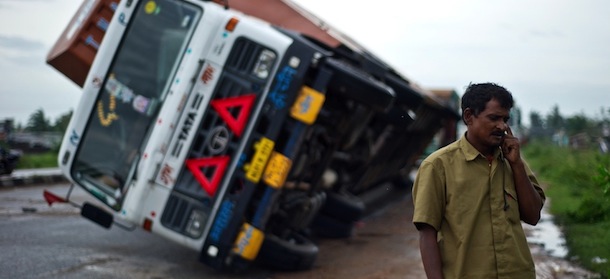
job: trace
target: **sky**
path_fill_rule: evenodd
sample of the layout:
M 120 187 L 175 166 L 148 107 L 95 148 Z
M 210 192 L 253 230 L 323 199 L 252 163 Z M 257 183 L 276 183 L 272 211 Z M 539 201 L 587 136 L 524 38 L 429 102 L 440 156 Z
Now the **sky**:
M 503 86 L 513 93 L 517 106 L 521 108 L 525 125 L 529 120 L 529 114 L 534 111 L 545 117 L 556 105 L 564 117 L 583 114 L 589 117 L 600 117 L 601 109 L 610 110 L 610 0 L 452 0 L 402 1 L 386 0 L 367 1 L 355 0 L 293 0 L 330 24 L 345 33 L 422 87 L 452 89 L 461 95 L 469 83 L 494 82 Z M 80 5 L 83 0 L 0 0 L 0 119 L 11 118 L 25 125 L 30 115 L 41 108 L 52 122 L 75 107 L 80 97 L 80 88 L 45 62 L 47 54 Z

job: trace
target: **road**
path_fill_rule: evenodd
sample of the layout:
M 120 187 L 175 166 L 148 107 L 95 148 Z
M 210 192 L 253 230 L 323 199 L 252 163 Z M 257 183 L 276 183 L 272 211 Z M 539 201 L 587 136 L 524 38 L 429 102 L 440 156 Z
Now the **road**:
M 219 273 L 198 262 L 196 252 L 172 243 L 141 230 L 127 232 L 117 227 L 107 230 L 81 217 L 77 209 L 65 204 L 54 204 L 50 208 L 42 198 L 42 190 L 47 189 L 60 194 L 66 193 L 69 185 L 49 185 L 0 189 L 0 278 L 210 278 L 272 278 L 276 279 L 337 278 L 367 279 L 372 278 L 425 278 L 419 254 L 417 232 L 411 224 L 412 206 L 411 199 L 407 197 L 388 206 L 374 216 L 370 216 L 360 223 L 354 237 L 347 239 L 320 239 L 316 241 L 320 247 L 320 253 L 313 269 L 307 271 L 290 273 L 274 272 L 256 266 L 241 274 Z M 594 278 L 589 273 L 565 261 L 548 256 L 539 246 L 532 246 L 538 269 L 538 278 Z M 86 196 L 79 190 L 75 190 L 73 196 L 78 202 Z
M 316 264 L 312 270 L 295 273 L 281 273 L 255 267 L 242 274 L 220 274 L 197 261 L 197 252 L 174 244 L 141 230 L 128 232 L 116 227 L 106 230 L 80 216 L 78 210 L 66 204 L 54 204 L 49 208 L 42 196 L 43 189 L 48 189 L 56 193 L 65 194 L 69 185 L 52 185 L 15 188 L 5 188 L 0 190 L 0 256 L 0 268 L 3 278 L 184 278 L 386 278 L 422 278 L 423 274 L 416 245 L 415 233 L 409 222 L 409 197 L 390 206 L 375 216 L 369 217 L 360 224 L 355 236 L 349 239 L 317 240 L 321 250 Z M 78 201 L 86 196 L 78 189 L 73 192 L 74 199 Z

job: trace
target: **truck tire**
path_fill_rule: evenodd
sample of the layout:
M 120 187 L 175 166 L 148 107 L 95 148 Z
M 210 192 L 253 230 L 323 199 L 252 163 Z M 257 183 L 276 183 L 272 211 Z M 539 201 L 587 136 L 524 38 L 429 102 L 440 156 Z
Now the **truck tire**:
M 317 215 L 313 222 L 311 227 L 316 236 L 327 238 L 349 238 L 354 234 L 354 230 L 355 226 L 354 222 L 348 222 L 341 220 L 325 215 L 321 213 Z
M 346 97 L 366 105 L 380 111 L 385 111 L 392 107 L 395 98 L 395 94 L 392 88 L 379 81 L 375 80 L 371 75 L 358 68 L 340 60 L 330 58 L 325 61 L 325 65 L 330 68 L 333 74 L 328 86 L 329 91 L 334 91 L 342 93 Z
M 328 192 L 327 195 L 326 201 L 320 210 L 321 214 L 326 215 L 341 221 L 346 222 L 352 222 L 360 220 L 363 216 L 366 207 L 364 203 L 361 199 L 356 196 L 352 194 L 347 192 L 343 193 L 332 192 Z
M 266 235 L 256 260 L 259 263 L 277 270 L 290 271 L 297 271 L 310 269 L 315 262 L 319 251 L 318 247 L 308 238 L 298 233 L 292 232 L 287 238 L 283 239 L 277 236 L 270 234 Z

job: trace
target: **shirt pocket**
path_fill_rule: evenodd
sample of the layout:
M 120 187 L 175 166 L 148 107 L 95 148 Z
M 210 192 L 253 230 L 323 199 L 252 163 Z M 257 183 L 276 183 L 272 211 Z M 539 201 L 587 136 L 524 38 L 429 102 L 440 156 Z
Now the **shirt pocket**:
M 513 224 L 520 223 L 520 218 L 519 207 L 516 193 L 515 189 L 507 188 L 505 189 L 504 190 L 504 197 L 506 202 L 504 207 L 507 220 Z

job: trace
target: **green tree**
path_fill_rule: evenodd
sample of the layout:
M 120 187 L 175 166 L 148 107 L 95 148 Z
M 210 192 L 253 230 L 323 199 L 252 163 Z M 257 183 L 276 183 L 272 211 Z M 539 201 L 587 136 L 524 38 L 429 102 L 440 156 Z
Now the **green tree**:
M 539 113 L 535 111 L 531 111 L 529 115 L 530 119 L 530 136 L 533 138 L 539 138 L 544 136 L 545 132 L 544 121 Z
M 593 126 L 595 125 L 593 121 L 589 119 L 583 114 L 577 114 L 579 115 L 575 115 L 568 117 L 565 121 L 565 128 L 568 135 L 572 135 L 576 134 L 590 131 Z
M 73 113 L 73 112 L 71 109 L 70 111 L 66 113 L 59 116 L 56 120 L 53 126 L 53 130 L 60 132 L 63 134 L 66 130 Z
M 551 113 L 548 116 L 547 114 L 547 118 L 546 122 L 547 126 L 551 131 L 553 133 L 560 129 L 565 128 L 565 121 L 561 114 L 560 113 L 559 108 L 556 104 L 552 109 Z
M 26 131 L 35 132 L 43 132 L 50 131 L 51 129 L 50 120 L 47 119 L 42 108 L 37 109 L 34 113 L 30 115 L 27 126 L 25 127 Z

